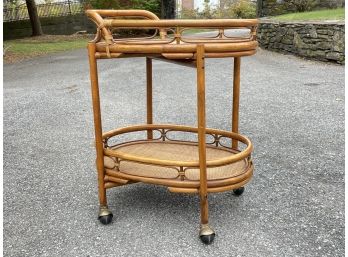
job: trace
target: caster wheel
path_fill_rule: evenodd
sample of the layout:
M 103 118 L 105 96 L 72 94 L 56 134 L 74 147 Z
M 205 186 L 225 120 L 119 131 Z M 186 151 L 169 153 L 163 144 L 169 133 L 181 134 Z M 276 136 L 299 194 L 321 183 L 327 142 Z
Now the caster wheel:
M 106 225 L 110 223 L 111 223 L 113 216 L 113 214 L 111 214 L 107 215 L 98 217 L 99 221 L 104 225 Z
M 210 235 L 201 235 L 200 238 L 203 243 L 208 245 L 212 243 L 214 239 L 215 235 L 214 233 Z
M 201 225 L 200 234 L 200 238 L 203 243 L 208 245 L 212 243 L 215 237 L 215 233 L 214 230 L 211 229 L 208 224 L 203 224 Z
M 112 212 L 109 210 L 107 206 L 100 206 L 99 215 L 98 214 L 98 219 L 103 225 L 107 225 L 107 224 L 111 223 L 113 216 Z
M 241 188 L 235 189 L 233 190 L 234 194 L 238 196 L 242 195 L 245 189 L 244 187 L 239 187 Z

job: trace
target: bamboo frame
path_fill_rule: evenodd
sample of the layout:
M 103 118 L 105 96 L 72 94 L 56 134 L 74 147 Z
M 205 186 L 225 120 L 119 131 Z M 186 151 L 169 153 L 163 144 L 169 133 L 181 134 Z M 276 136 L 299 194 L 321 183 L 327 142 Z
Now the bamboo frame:
M 152 61 L 150 58 L 146 57 L 146 78 L 147 84 L 146 91 L 147 105 L 146 103 L 147 113 L 147 124 L 152 124 L 153 122 L 153 112 L 152 93 Z M 153 132 L 150 128 L 148 131 L 147 129 L 147 138 L 149 139 L 153 139 Z
M 98 179 L 99 199 L 101 207 L 107 205 L 106 193 L 106 189 L 104 185 L 104 166 L 102 134 L 101 116 L 99 91 L 97 69 L 97 63 L 95 57 L 95 43 L 88 43 L 88 50 L 90 69 L 90 75 L 92 96 L 93 110 L 95 129 L 96 156 L 97 154 L 96 162 L 98 174 Z
M 176 53 L 181 53 L 179 54 L 188 53 L 195 53 L 197 46 L 196 44 L 156 44 L 152 45 L 148 44 L 140 44 L 143 42 L 139 42 L 139 44 L 133 44 L 131 45 L 116 43 L 109 45 L 102 43 L 97 43 L 96 48 L 98 52 L 106 52 L 108 47 L 111 53 L 117 53 L 148 54 Z M 256 49 L 259 44 L 255 41 L 249 41 L 251 42 L 233 43 L 210 43 L 205 45 L 205 52 L 208 53 L 239 52 L 245 52 Z
M 88 44 L 88 50 L 94 119 L 98 177 L 99 201 L 105 215 L 111 213 L 107 209 L 106 189 L 141 182 L 167 186 L 169 191 L 177 193 L 194 193 L 200 195 L 200 208 L 202 229 L 211 234 L 212 230 L 208 226 L 209 215 L 208 210 L 208 193 L 222 192 L 239 188 L 248 183 L 252 176 L 254 168 L 251 158 L 253 147 L 249 139 L 239 134 L 238 128 L 239 118 L 240 73 L 241 57 L 255 54 L 258 45 L 256 39 L 256 29 L 258 21 L 254 19 L 237 20 L 233 19 L 209 20 L 161 20 L 155 15 L 147 11 L 139 10 L 87 10 L 86 14 L 97 26 L 96 38 Z M 146 124 L 135 125 L 116 129 L 102 133 L 97 64 L 97 59 L 114 58 L 131 58 L 134 57 L 146 57 Z M 152 59 L 164 61 L 195 68 L 197 73 L 197 127 L 166 124 L 154 124 L 153 117 L 153 98 Z M 228 131 L 206 128 L 205 97 L 205 58 L 234 58 L 233 79 L 232 130 Z M 141 143 L 149 143 L 168 144 L 168 140 L 173 144 L 188 144 L 198 147 L 198 160 L 189 161 L 164 159 L 140 156 L 121 151 L 122 147 Z M 128 173 L 120 167 L 120 161 L 132 162 L 144 165 L 152 165 L 178 171 L 178 176 L 174 178 L 160 178 Z M 224 167 L 238 162 L 243 162 L 243 171 L 234 176 L 214 179 L 208 179 L 208 169 Z M 133 29 L 155 29 L 155 35 L 148 37 L 140 37 L 128 39 L 116 38 L 112 35 L 113 29 Z M 146 132 L 146 138 L 142 140 L 121 143 L 114 146 L 107 145 L 109 139 L 120 135 L 140 131 Z M 214 36 L 197 38 L 184 35 L 184 31 L 190 28 L 216 29 L 218 33 Z M 168 134 L 172 132 L 190 132 L 198 135 L 198 142 L 193 142 L 169 139 Z M 213 149 L 227 152 L 229 156 L 207 160 L 207 150 Z M 247 30 L 249 35 L 235 37 L 226 35 L 225 30 L 231 28 Z M 185 175 L 186 171 L 194 168 L 199 170 L 199 180 L 189 180 Z M 111 163 L 109 168 L 105 166 L 104 161 L 105 156 L 114 161 L 115 165 Z M 221 143 L 222 138 L 230 138 L 232 145 L 227 146 Z M 214 138 L 213 142 L 206 142 L 207 134 Z M 245 149 L 239 150 L 239 143 L 246 144 Z M 154 135 L 154 131 L 159 131 L 161 135 L 158 139 Z M 131 17 L 137 19 L 127 19 Z
M 233 99 L 232 120 L 232 132 L 237 133 L 238 133 L 239 123 L 239 105 L 240 85 L 240 70 L 241 58 L 239 57 L 235 57 L 234 60 L 233 84 Z M 232 142 L 232 148 L 237 149 L 238 149 L 238 141 L 233 139 Z
M 177 188 L 194 189 L 198 190 L 200 186 L 200 181 L 184 181 L 177 179 L 161 179 L 142 176 L 137 176 L 129 174 L 123 172 L 115 171 L 111 169 L 105 168 L 105 174 L 108 176 L 106 182 L 112 181 L 123 185 L 128 184 L 126 181 L 130 181 L 147 183 L 166 186 L 169 187 Z M 252 176 L 254 168 L 252 163 L 250 163 L 245 173 L 239 176 L 233 177 L 227 179 L 213 180 L 207 180 L 207 190 L 218 189 L 223 189 L 229 186 L 234 186 L 240 183 L 249 181 Z M 110 180 L 111 177 L 114 180 Z
M 247 138 L 239 134 L 234 133 L 220 130 L 210 129 L 206 129 L 204 130 L 210 134 L 215 134 L 227 137 L 244 143 L 246 147 L 243 151 L 233 155 L 215 160 L 211 160 L 206 162 L 208 167 L 218 166 L 230 164 L 241 160 L 247 158 L 251 155 L 253 148 L 251 141 Z M 115 149 L 105 148 L 104 153 L 105 155 L 132 161 L 151 164 L 167 166 L 174 166 L 197 167 L 201 166 L 199 161 L 176 161 L 166 160 L 152 159 L 136 156 L 130 154 L 126 154 L 119 152 Z M 123 134 L 123 133 L 139 131 L 146 129 L 148 130 L 161 129 L 170 129 L 176 131 L 183 131 L 199 133 L 199 129 L 193 127 L 173 125 L 157 124 L 151 125 L 140 125 L 123 128 L 116 130 L 111 131 L 103 135 L 104 140 L 112 136 Z
M 206 140 L 205 133 L 206 135 L 206 122 L 205 118 L 206 114 L 205 109 L 205 77 L 204 64 L 205 66 L 204 57 L 204 45 L 198 45 L 197 48 L 197 98 L 198 134 L 199 156 L 200 180 L 199 195 L 200 193 L 201 224 L 208 224 L 208 219 L 207 180 Z

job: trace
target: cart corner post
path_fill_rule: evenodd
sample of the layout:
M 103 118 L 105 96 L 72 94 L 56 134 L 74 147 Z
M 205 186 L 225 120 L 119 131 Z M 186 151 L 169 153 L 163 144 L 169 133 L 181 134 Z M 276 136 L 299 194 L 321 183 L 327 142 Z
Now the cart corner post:
M 152 97 L 153 99 L 152 92 L 152 59 L 148 57 L 146 57 L 146 84 L 147 82 L 146 88 L 146 92 L 147 104 L 146 102 L 147 108 L 147 124 L 153 124 L 153 102 Z M 147 130 L 147 138 L 149 139 L 153 139 L 153 130 Z
M 206 132 L 205 90 L 205 52 L 203 43 L 202 44 L 197 45 L 197 104 L 198 126 L 199 157 L 200 179 L 200 190 L 199 188 L 200 202 L 201 221 L 200 238 L 204 243 L 209 244 L 214 240 L 215 233 L 209 226 L 208 203 L 207 180 L 206 150 L 206 140 L 205 136 Z
M 101 117 L 100 102 L 98 81 L 97 68 L 97 61 L 95 55 L 96 51 L 96 47 L 95 43 L 90 42 L 88 45 L 88 51 L 90 71 L 92 98 L 93 110 L 95 133 L 96 157 L 96 163 L 98 175 L 98 186 L 99 198 L 100 206 L 98 219 L 104 224 L 110 223 L 112 219 L 112 214 L 109 210 L 107 204 L 106 191 L 104 178 L 105 174 L 104 165 L 104 157 L 102 135 L 102 128 Z
M 240 73 L 241 57 L 234 57 L 233 81 L 233 98 L 232 119 L 232 132 L 237 133 L 239 132 L 239 107 L 240 87 Z M 238 148 L 238 141 L 234 139 L 232 139 L 232 148 L 237 150 Z

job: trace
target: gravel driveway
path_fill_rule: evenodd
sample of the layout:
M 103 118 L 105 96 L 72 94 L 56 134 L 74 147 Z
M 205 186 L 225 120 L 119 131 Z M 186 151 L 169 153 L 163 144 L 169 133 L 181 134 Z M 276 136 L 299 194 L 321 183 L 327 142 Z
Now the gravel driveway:
M 199 202 L 197 196 L 170 193 L 165 187 L 137 184 L 108 190 L 109 206 L 114 214 L 113 224 L 102 226 L 97 220 L 98 207 L 97 180 L 94 162 L 95 156 L 87 51 L 83 49 L 30 60 L 16 65 L 4 65 L 4 256 L 147 256 L 151 257 L 178 256 L 250 256 L 275 257 L 304 256 L 344 256 L 344 66 L 303 60 L 298 58 L 260 50 L 256 56 L 242 58 L 240 132 L 250 138 L 255 146 L 254 152 L 255 176 L 242 196 L 238 197 L 229 192 L 210 195 L 210 222 L 218 234 L 211 246 L 203 245 L 198 238 L 199 220 Z M 137 58 L 102 61 L 99 66 L 104 130 L 145 121 L 145 59 Z M 154 120 L 158 122 L 194 125 L 196 109 L 195 70 L 154 60 Z M 232 89 L 232 59 L 209 59 L 206 66 L 207 108 L 207 126 L 230 130 Z

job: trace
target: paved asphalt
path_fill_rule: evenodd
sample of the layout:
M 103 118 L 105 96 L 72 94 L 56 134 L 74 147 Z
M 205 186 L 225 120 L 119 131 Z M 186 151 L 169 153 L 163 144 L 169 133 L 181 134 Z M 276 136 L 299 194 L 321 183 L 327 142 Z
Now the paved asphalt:
M 203 245 L 198 238 L 199 220 L 199 204 L 197 196 L 170 193 L 165 187 L 140 184 L 108 190 L 109 205 L 114 214 L 112 225 L 104 226 L 97 221 L 98 205 L 96 172 L 94 163 L 95 155 L 88 65 L 86 49 L 24 61 L 18 65 L 4 65 L 4 256 L 178 256 L 182 257 L 223 256 L 277 257 L 286 256 L 344 256 L 344 67 L 333 64 L 309 61 L 261 50 L 255 56 L 242 58 L 242 69 L 240 119 L 240 132 L 251 139 L 255 146 L 254 154 L 255 174 L 242 196 L 238 197 L 229 192 L 210 195 L 210 222 L 218 234 L 211 246 Z M 103 61 L 99 64 L 104 129 L 108 130 L 128 124 L 145 122 L 145 59 L 138 58 Z M 154 105 L 156 122 L 187 124 L 195 124 L 195 71 L 190 68 L 154 61 Z M 232 59 L 209 59 L 206 66 L 207 90 L 207 123 L 209 127 L 230 130 Z

